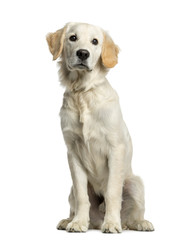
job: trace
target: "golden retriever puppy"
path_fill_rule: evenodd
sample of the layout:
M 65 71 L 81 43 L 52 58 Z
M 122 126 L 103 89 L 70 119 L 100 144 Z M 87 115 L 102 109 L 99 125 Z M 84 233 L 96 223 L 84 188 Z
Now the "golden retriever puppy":
M 86 232 L 88 228 L 99 229 L 106 233 L 120 233 L 123 228 L 128 229 L 144 231 L 153 231 L 154 229 L 152 224 L 144 219 L 144 191 L 141 179 L 133 174 L 131 166 L 132 152 L 132 144 L 130 136 L 122 116 L 120 108 L 117 94 L 111 86 L 106 78 L 109 69 L 117 65 L 119 49 L 108 34 L 100 28 L 92 25 L 81 23 L 68 23 L 61 29 L 53 33 L 47 34 L 47 41 L 54 60 L 61 57 L 59 74 L 61 83 L 66 89 L 63 100 L 63 105 L 60 112 L 61 120 L 61 126 L 64 138 L 68 151 L 68 158 L 73 184 L 69 198 L 70 208 L 70 217 L 60 221 L 57 227 L 59 229 L 65 229 L 70 232 Z

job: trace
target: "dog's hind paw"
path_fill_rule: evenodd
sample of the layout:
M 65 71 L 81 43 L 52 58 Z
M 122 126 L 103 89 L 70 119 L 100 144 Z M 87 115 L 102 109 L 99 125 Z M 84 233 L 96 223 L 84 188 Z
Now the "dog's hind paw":
M 64 219 L 59 222 L 56 228 L 59 230 L 66 230 L 67 225 L 73 220 L 69 218 L 65 219 Z
M 137 221 L 131 224 L 127 224 L 127 228 L 130 230 L 145 231 L 154 231 L 154 227 L 153 227 L 152 223 L 146 220 L 142 220 L 144 221 Z

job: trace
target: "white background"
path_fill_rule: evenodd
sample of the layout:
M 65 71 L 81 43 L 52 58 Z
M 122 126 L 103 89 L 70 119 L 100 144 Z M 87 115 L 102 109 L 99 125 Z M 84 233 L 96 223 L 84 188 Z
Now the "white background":
M 182 238 L 183 230 L 184 198 L 183 194 L 184 128 L 184 13 L 184 2 L 177 0 L 152 0 L 103 1 L 97 0 L 89 1 L 85 0 L 19 1 L 8 0 L 0 2 L 0 238 L 4 240 L 9 239 L 50 239 L 154 239 Z M 146 233 L 127 231 L 114 235 L 103 234 L 99 231 L 89 231 L 85 234 L 72 234 L 56 230 L 56 225 L 60 219 L 68 217 L 69 207 L 67 200 L 71 184 L 71 180 L 66 155 L 66 150 L 60 128 L 59 112 L 62 101 L 63 89 L 59 84 L 56 63 L 52 61 L 45 39 L 45 35 L 62 27 L 69 21 L 86 22 L 100 26 L 108 31 L 120 48 L 119 63 L 108 75 L 109 81 L 119 94 L 123 115 L 132 137 L 134 146 L 133 167 L 135 173 L 141 176 L 145 184 L 146 196 L 146 219 L 152 221 L 155 227 L 156 232 Z

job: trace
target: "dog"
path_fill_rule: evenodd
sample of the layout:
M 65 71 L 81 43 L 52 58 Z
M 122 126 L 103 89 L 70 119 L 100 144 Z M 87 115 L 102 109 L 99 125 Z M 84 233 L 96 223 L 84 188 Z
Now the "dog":
M 154 231 L 153 224 L 144 219 L 145 204 L 144 201 L 144 188 L 141 179 L 133 174 L 131 166 L 132 152 L 132 141 L 122 116 L 117 93 L 113 89 L 106 78 L 109 69 L 114 67 L 118 62 L 118 57 L 119 49 L 108 33 L 96 26 L 84 23 L 73 23 L 68 23 L 61 29 L 53 33 L 49 33 L 46 38 L 50 51 L 53 56 L 53 60 L 60 58 L 59 67 L 60 65 L 59 76 L 61 83 L 66 89 L 63 99 L 63 104 L 60 112 L 61 122 L 61 126 L 64 138 L 68 151 L 67 155 L 73 183 L 69 197 L 70 209 L 70 217 L 60 221 L 56 228 L 60 230 L 66 230 L 69 232 L 85 232 L 89 229 L 100 229 L 105 233 L 120 233 L 123 229 L 127 229 L 143 231 Z

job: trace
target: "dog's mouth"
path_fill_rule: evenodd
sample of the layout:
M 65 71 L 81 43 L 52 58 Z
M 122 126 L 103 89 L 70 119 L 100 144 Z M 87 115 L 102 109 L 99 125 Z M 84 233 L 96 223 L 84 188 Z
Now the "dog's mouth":
M 88 65 L 84 63 L 78 63 L 74 65 L 71 67 L 72 66 L 68 66 L 69 70 L 83 70 L 92 71 L 92 69 L 90 69 Z

